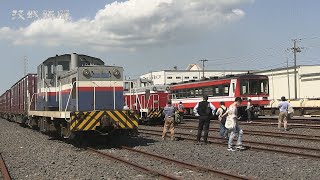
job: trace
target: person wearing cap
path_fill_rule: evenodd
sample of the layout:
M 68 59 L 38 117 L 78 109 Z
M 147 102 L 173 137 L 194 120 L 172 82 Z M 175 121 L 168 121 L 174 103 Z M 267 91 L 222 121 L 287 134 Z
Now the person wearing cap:
M 169 128 L 170 128 L 171 138 L 171 140 L 175 141 L 174 132 L 175 129 L 174 124 L 174 117 L 175 109 L 172 105 L 171 101 L 168 101 L 167 105 L 164 108 L 163 113 L 165 117 L 165 121 L 163 130 L 162 139 L 163 140 L 165 140 L 166 134 Z
M 278 106 L 279 110 L 278 125 L 278 129 L 281 130 L 281 125 L 283 121 L 284 126 L 284 130 L 287 131 L 288 131 L 287 123 L 288 115 L 289 105 L 290 107 L 289 101 L 288 103 L 286 99 L 284 96 L 281 97 L 281 101 Z
M 208 132 L 209 131 L 210 119 L 215 113 L 215 109 L 217 109 L 211 104 L 213 103 L 208 102 L 208 96 L 206 95 L 203 96 L 203 101 L 197 103 L 193 110 L 196 117 L 197 116 L 199 119 L 198 129 L 197 138 L 197 144 L 201 143 L 200 142 L 202 132 L 204 129 L 204 135 L 203 140 L 204 138 L 204 144 L 207 144 Z

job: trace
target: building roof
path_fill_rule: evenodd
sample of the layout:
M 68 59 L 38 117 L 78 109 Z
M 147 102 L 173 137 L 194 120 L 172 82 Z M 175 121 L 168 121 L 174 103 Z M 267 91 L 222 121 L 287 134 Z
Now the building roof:
M 191 70 L 202 70 L 202 68 L 197 64 L 189 64 L 186 69 L 186 70 L 190 71 Z
M 275 69 L 261 70 L 255 70 L 249 71 L 252 73 L 263 73 L 275 71 L 280 71 L 290 69 L 294 69 L 294 66 L 290 66 L 290 67 L 274 68 Z M 309 67 L 316 66 L 320 66 L 320 65 L 299 65 L 298 64 L 297 69 L 301 67 Z

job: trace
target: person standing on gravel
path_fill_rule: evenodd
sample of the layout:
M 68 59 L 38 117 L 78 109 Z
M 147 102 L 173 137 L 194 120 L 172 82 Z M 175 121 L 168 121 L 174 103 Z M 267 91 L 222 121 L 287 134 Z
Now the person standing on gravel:
M 233 121 L 234 125 L 232 129 L 229 129 L 229 131 L 231 131 L 228 142 L 228 151 L 235 151 L 235 149 L 233 147 L 233 140 L 236 135 L 237 134 L 238 134 L 238 138 L 236 148 L 237 150 L 241 150 L 245 148 L 242 145 L 242 139 L 243 131 L 240 127 L 238 121 L 238 114 L 237 107 L 241 104 L 242 100 L 241 97 L 236 97 L 235 100 L 235 102 L 230 105 L 227 112 L 228 116 L 227 115 L 226 126 L 228 123 L 228 121 Z
M 246 110 L 247 114 L 247 122 L 251 123 L 252 121 L 252 109 L 253 107 L 251 101 L 253 100 L 249 99 L 247 103 L 247 106 L 245 110 Z
M 197 116 L 199 119 L 198 129 L 197 138 L 197 145 L 198 143 L 199 145 L 202 132 L 204 129 L 204 135 L 203 140 L 204 138 L 204 144 L 207 144 L 208 132 L 209 131 L 210 119 L 215 113 L 215 109 L 217 109 L 211 104 L 213 103 L 208 102 L 208 96 L 206 95 L 203 96 L 203 101 L 197 103 L 193 110 L 196 117 Z
M 171 101 L 168 101 L 167 105 L 164 108 L 163 113 L 165 117 L 165 121 L 163 130 L 162 139 L 165 140 L 166 134 L 169 128 L 170 128 L 171 138 L 171 140 L 175 140 L 174 135 L 174 129 L 175 131 L 174 124 L 174 117 L 175 109 L 172 105 Z
M 281 98 L 282 103 L 281 101 L 278 106 L 279 110 L 280 114 L 279 112 L 278 123 L 278 129 L 281 130 L 281 125 L 283 121 L 284 126 L 284 130 L 287 131 L 288 131 L 287 124 L 288 113 L 289 107 L 290 106 L 289 102 L 287 102 L 285 97 L 283 95 Z
M 218 117 L 219 122 L 220 126 L 220 133 L 219 133 L 221 138 L 227 138 L 228 134 L 228 130 L 225 128 L 225 124 L 227 115 L 227 108 L 225 106 L 225 102 L 220 102 L 220 106 L 217 111 L 216 114 Z
M 182 122 L 184 114 L 184 107 L 182 103 L 183 102 L 179 102 L 179 103 L 178 107 L 177 107 L 180 120 L 180 122 Z

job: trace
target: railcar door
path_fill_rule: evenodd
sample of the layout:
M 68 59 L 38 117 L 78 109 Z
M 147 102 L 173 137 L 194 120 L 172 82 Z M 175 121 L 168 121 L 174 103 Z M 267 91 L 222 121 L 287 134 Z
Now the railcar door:
M 229 97 L 235 97 L 236 87 L 237 83 L 237 79 L 231 79 L 230 83 L 229 92 Z

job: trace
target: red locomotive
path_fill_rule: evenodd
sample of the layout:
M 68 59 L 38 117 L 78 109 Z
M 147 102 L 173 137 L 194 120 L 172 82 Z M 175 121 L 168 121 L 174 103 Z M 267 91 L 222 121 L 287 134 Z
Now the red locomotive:
M 152 81 L 145 79 L 136 79 L 138 80 L 127 82 L 125 84 L 125 90 L 124 94 L 125 102 L 125 108 L 132 110 L 137 111 L 139 115 L 140 123 L 153 123 L 162 122 L 162 113 L 163 109 L 166 105 L 171 95 L 169 86 L 161 85 L 152 85 Z
M 209 102 L 212 102 L 215 107 L 218 108 L 221 101 L 224 101 L 227 107 L 234 101 L 235 97 L 240 97 L 243 99 L 241 111 L 245 108 L 248 100 L 251 99 L 254 106 L 258 109 L 269 104 L 269 92 L 268 77 L 263 75 L 244 74 L 242 75 L 229 75 L 225 77 L 214 77 L 208 78 L 198 81 L 190 80 L 189 82 L 177 84 L 173 84 L 170 88 L 172 93 L 172 103 L 175 104 L 182 102 L 186 110 L 185 113 L 192 114 L 192 111 L 196 104 L 198 102 L 202 101 L 202 96 L 205 94 L 209 96 Z M 246 113 L 243 113 L 245 117 Z M 255 114 L 257 114 L 257 110 Z

